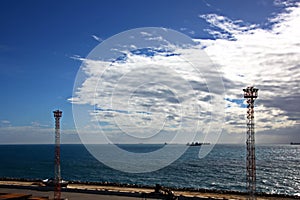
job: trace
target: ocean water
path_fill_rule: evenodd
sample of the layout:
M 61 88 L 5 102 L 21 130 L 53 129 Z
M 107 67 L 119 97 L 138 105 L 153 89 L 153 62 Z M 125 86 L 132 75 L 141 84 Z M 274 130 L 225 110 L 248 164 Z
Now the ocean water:
M 119 171 L 109 168 L 97 160 L 87 151 L 83 145 L 61 145 L 61 164 L 62 178 L 65 180 L 72 180 L 83 181 L 125 183 L 154 186 L 156 184 L 160 184 L 168 187 L 189 188 L 196 188 L 226 190 L 245 191 L 246 184 L 245 157 L 246 153 L 244 145 L 222 145 L 220 144 L 215 146 L 211 152 L 203 159 L 198 159 L 198 152 L 200 147 L 191 147 L 176 161 L 167 167 L 161 169 L 150 173 L 132 174 Z M 284 194 L 300 196 L 300 145 L 257 145 L 256 149 L 257 161 L 257 191 L 267 193 Z M 42 179 L 53 177 L 54 165 L 54 145 L 0 145 L 0 177 Z M 152 151 L 160 147 L 159 145 L 140 145 L 122 145 L 121 147 L 133 152 L 147 152 Z

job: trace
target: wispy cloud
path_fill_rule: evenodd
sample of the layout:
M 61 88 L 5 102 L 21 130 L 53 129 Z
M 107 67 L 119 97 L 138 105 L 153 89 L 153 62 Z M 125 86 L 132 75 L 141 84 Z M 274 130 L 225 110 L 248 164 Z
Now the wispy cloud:
M 185 27 L 183 27 L 179 29 L 180 31 L 186 34 L 194 36 L 196 33 L 195 31 Z
M 4 124 L 10 124 L 10 121 L 6 120 L 1 120 L 1 123 Z
M 49 127 L 49 125 L 42 124 L 36 121 L 32 121 L 34 122 L 31 122 L 31 126 L 36 127 Z
M 0 127 L 4 127 L 11 126 L 11 122 L 7 120 L 1 120 Z
M 206 29 L 206 31 L 212 35 L 217 39 L 219 39 L 236 40 L 235 36 L 236 36 L 241 33 L 250 31 L 256 28 L 257 28 L 258 25 L 254 24 L 248 24 L 244 22 L 241 20 L 232 20 L 224 16 L 219 15 L 212 13 L 213 14 L 199 15 L 199 17 L 204 19 L 209 23 L 211 28 Z
M 103 40 L 103 39 L 95 35 L 92 35 L 93 39 L 94 39 L 99 42 L 102 42 Z

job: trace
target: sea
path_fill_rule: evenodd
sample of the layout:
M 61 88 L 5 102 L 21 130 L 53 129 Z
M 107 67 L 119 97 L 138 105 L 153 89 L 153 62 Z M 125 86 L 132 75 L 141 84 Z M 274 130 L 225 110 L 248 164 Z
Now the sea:
M 168 166 L 156 171 L 144 173 L 127 173 L 113 169 L 103 164 L 93 157 L 86 149 L 84 145 L 78 144 L 63 144 L 61 147 L 61 175 L 64 180 L 90 182 L 106 182 L 126 184 L 134 184 L 146 186 L 154 186 L 158 184 L 168 187 L 235 191 L 246 192 L 246 150 L 245 145 L 233 145 L 217 144 L 207 156 L 200 159 L 198 156 L 200 146 L 191 146 L 187 150 L 180 158 Z M 300 196 L 300 145 L 256 145 L 257 192 L 272 194 L 283 194 L 287 195 Z M 0 178 L 9 178 L 44 179 L 54 177 L 54 145 L 0 145 Z M 162 146 L 158 144 L 126 144 L 121 147 L 134 152 L 145 152 L 154 151 Z

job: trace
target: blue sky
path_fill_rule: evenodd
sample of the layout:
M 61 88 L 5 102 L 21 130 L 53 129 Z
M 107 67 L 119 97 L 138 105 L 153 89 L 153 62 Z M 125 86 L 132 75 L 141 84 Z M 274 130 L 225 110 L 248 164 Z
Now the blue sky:
M 63 137 L 63 141 L 67 143 L 78 142 L 72 115 L 72 104 L 68 99 L 72 98 L 73 87 L 77 72 L 82 64 L 81 60 L 73 57 L 85 58 L 91 50 L 102 41 L 116 34 L 130 29 L 142 27 L 162 27 L 176 30 L 206 44 L 208 55 L 212 57 L 213 61 L 225 66 L 229 60 L 222 63 L 219 49 L 225 42 L 236 40 L 229 46 L 245 45 L 246 39 L 241 38 L 242 28 L 247 29 L 250 35 L 255 35 L 252 39 L 261 44 L 260 40 L 268 36 L 260 36 L 261 31 L 275 30 L 276 25 L 281 26 L 283 22 L 290 22 L 291 31 L 294 20 L 299 20 L 299 3 L 287 1 L 246 0 L 248 1 L 232 0 L 221 1 L 213 0 L 162 1 L 160 0 L 148 1 L 132 0 L 124 1 L 118 0 L 104 1 L 27 1 L 4 0 L 0 2 L 0 88 L 1 92 L 0 107 L 0 127 L 1 143 L 53 143 L 52 133 L 53 121 L 52 110 L 59 108 L 63 110 L 63 128 L 67 134 Z M 261 129 L 262 133 L 261 137 L 263 142 L 268 142 L 268 133 L 275 131 L 288 134 L 272 136 L 270 142 L 285 142 L 299 138 L 299 111 L 297 101 L 300 93 L 296 93 L 278 97 L 275 102 L 270 99 L 277 95 L 266 95 L 269 99 L 258 101 L 265 107 L 261 107 L 261 111 L 276 108 L 273 115 L 282 117 L 280 123 L 288 125 Z M 296 76 L 291 84 L 295 91 L 299 91 L 299 76 Z M 299 74 L 299 65 L 290 64 L 290 72 L 295 75 Z M 227 92 L 227 99 L 235 99 L 237 96 L 232 95 L 231 86 L 225 85 Z M 287 47 L 296 48 L 294 54 L 299 55 L 298 46 L 293 43 L 284 43 Z M 234 142 L 242 142 L 242 134 L 233 136 L 237 138 Z M 272 80 L 272 76 L 276 77 L 276 73 L 272 73 L 266 80 Z M 279 35 L 287 36 L 278 27 Z M 287 81 L 279 85 L 289 86 L 289 79 Z M 251 55 L 246 52 L 244 56 L 252 59 Z M 286 55 L 287 52 L 278 52 L 278 55 Z M 282 15 L 285 13 L 293 13 L 289 16 Z M 237 52 L 238 48 L 228 50 Z M 233 100 L 227 102 L 235 105 Z M 287 68 L 281 70 L 287 73 Z M 271 41 L 265 45 L 273 44 Z M 228 77 L 234 78 L 230 73 Z M 255 30 L 250 34 L 250 29 Z M 243 90 L 239 87 L 236 91 Z M 282 72 L 278 67 L 278 73 Z M 225 74 L 231 70 L 225 70 Z M 271 114 L 265 118 L 270 118 Z

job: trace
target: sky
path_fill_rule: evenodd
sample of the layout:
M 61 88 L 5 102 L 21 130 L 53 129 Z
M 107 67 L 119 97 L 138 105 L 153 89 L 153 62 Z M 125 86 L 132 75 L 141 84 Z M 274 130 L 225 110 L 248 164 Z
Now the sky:
M 80 143 L 80 128 L 85 129 L 85 134 L 93 141 L 94 128 L 90 133 L 87 127 L 78 127 L 73 120 L 83 121 L 76 113 L 76 108 L 85 105 L 95 108 L 96 112 L 89 113 L 89 120 L 97 123 L 111 140 L 118 143 L 127 141 L 116 128 L 138 137 L 151 137 L 152 132 L 145 129 L 151 127 L 155 129 L 167 115 L 170 119 L 163 132 L 163 137 L 172 138 L 178 127 L 182 126 L 181 122 L 185 122 L 183 132 L 188 134 L 193 128 L 192 123 L 199 123 L 198 137 L 208 136 L 207 140 L 223 143 L 245 143 L 246 113 L 242 90 L 249 85 L 259 88 L 259 97 L 256 101 L 255 115 L 257 143 L 288 143 L 293 141 L 300 142 L 299 108 L 300 50 L 299 37 L 300 3 L 296 1 L 266 0 L 227 0 L 223 1 L 207 0 L 170 1 L 166 0 L 141 1 L 137 0 L 87 1 L 30 1 L 2 0 L 0 4 L 0 79 L 1 83 L 0 144 L 41 143 L 54 143 L 54 122 L 52 110 L 63 109 L 62 125 L 62 143 Z M 90 97 L 95 91 L 95 78 L 99 78 L 99 71 L 112 61 L 97 59 L 94 63 L 90 52 L 98 45 L 105 45 L 110 38 L 125 31 L 145 27 L 156 27 L 175 30 L 190 37 L 195 44 L 190 49 L 179 45 L 172 47 L 170 51 L 175 56 L 167 56 L 166 52 L 142 53 L 120 51 L 127 58 L 115 62 L 109 73 L 101 79 L 103 84 L 97 90 L 104 92 L 94 103 Z M 110 104 L 110 96 L 104 94 L 112 86 L 116 73 L 124 73 L 134 66 L 142 70 L 147 69 L 148 74 L 141 74 L 136 70 L 134 77 L 144 76 L 144 80 L 152 80 L 151 72 L 158 75 L 168 84 L 175 84 L 173 78 L 195 84 L 191 90 L 178 88 L 176 95 L 159 83 L 147 88 L 154 91 L 144 91 L 144 85 L 133 85 L 139 91 L 129 98 L 136 104 L 129 108 L 124 93 L 120 92 L 114 95 L 115 109 Z M 179 58 L 184 57 L 196 62 L 197 56 L 204 52 L 217 68 L 224 84 L 224 90 L 218 96 L 216 92 L 207 93 L 207 86 L 194 89 L 214 80 L 207 77 L 193 77 L 194 73 L 188 65 Z M 224 120 L 221 126 L 217 115 L 212 121 L 210 112 L 214 109 L 214 99 L 221 99 L 224 106 Z M 180 74 L 180 77 L 170 72 L 165 76 L 154 69 L 150 69 L 143 63 L 171 68 Z M 222 133 L 216 138 L 210 137 L 205 127 L 207 123 L 211 123 L 211 129 L 222 127 Z M 133 83 L 124 79 L 118 91 L 128 91 Z M 150 99 L 155 99 L 150 111 L 141 105 Z M 200 113 L 189 110 L 192 103 L 202 109 Z M 178 111 L 183 108 L 189 111 L 176 118 Z M 140 31 L 141 35 L 150 38 L 154 35 Z M 86 79 L 78 81 L 78 74 L 82 73 Z M 157 98 L 157 91 L 166 91 L 160 94 L 163 98 Z M 196 91 L 196 100 L 189 97 Z M 177 142 L 186 142 L 185 138 L 179 138 Z M 151 123 L 146 121 L 150 114 Z M 178 63 L 184 64 L 179 69 Z M 131 121 L 136 126 L 130 126 Z M 182 102 L 176 97 L 183 98 Z

